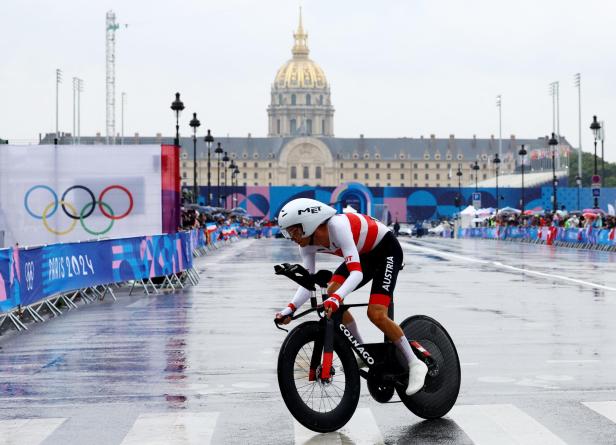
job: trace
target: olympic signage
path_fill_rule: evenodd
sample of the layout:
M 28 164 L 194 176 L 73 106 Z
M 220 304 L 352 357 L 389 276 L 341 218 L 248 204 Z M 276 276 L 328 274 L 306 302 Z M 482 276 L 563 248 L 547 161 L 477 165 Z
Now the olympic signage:
M 7 146 L 0 150 L 0 230 L 5 232 L 5 247 L 16 243 L 29 246 L 107 238 L 119 238 L 162 233 L 162 148 L 157 145 L 131 146 L 39 146 L 25 147 Z

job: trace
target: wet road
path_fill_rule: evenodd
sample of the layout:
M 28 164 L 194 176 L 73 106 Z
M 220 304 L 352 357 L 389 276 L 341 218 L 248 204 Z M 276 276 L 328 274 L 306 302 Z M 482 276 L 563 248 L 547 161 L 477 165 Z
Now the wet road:
M 226 444 L 313 443 L 464 444 L 616 444 L 616 254 L 482 240 L 403 239 L 406 267 L 399 276 L 396 292 L 396 320 L 418 313 L 431 315 L 446 327 L 456 343 L 462 364 L 462 385 L 458 403 L 445 419 L 423 422 L 398 403 L 380 405 L 370 398 L 364 385 L 355 417 L 340 434 L 316 435 L 297 426 L 283 404 L 276 381 L 276 359 L 284 334 L 273 327 L 272 313 L 285 306 L 296 288 L 290 280 L 273 275 L 273 264 L 298 261 L 297 250 L 284 240 L 246 240 L 195 261 L 203 279 L 198 286 L 173 294 L 155 296 L 121 295 L 117 303 L 106 301 L 70 312 L 60 319 L 34 326 L 26 333 L 0 336 L 0 444 L 9 444 Z M 378 341 L 382 336 L 357 309 L 354 313 L 366 341 Z M 366 302 L 369 290 L 363 289 L 350 296 L 349 302 Z M 327 255 L 318 266 L 334 268 L 338 261 Z

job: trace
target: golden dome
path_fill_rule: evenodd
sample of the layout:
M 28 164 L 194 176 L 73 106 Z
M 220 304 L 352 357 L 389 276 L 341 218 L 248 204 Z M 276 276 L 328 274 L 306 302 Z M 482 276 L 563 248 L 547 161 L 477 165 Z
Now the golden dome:
M 275 78 L 274 85 L 277 88 L 283 88 L 322 89 L 327 87 L 327 81 L 324 72 L 318 64 L 313 61 L 308 57 L 309 51 L 306 43 L 308 34 L 304 32 L 302 23 L 301 8 L 300 10 L 299 25 L 297 31 L 294 35 L 295 43 L 292 50 L 293 58 L 286 62 L 278 71 Z

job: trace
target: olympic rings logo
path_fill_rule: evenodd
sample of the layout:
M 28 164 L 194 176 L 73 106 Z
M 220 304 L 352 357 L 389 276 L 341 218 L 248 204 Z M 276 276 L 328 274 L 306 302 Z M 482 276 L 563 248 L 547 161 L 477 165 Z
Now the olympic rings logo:
M 94 194 L 89 188 L 82 185 L 74 185 L 66 189 L 59 199 L 55 191 L 50 187 L 46 185 L 36 185 L 30 188 L 26 193 L 24 197 L 24 205 L 25 209 L 29 215 L 36 219 L 42 220 L 44 227 L 50 232 L 56 235 L 65 235 L 73 231 L 78 221 L 86 232 L 96 236 L 105 234 L 111 230 L 115 221 L 126 217 L 133 211 L 134 201 L 131 193 L 125 186 L 115 184 L 107 187 L 102 190 L 97 199 Z M 103 201 L 104 196 L 112 189 L 116 189 L 126 193 L 129 203 L 128 209 L 120 215 L 116 215 L 111 207 Z M 44 209 L 41 215 L 35 213 L 30 209 L 29 200 L 31 193 L 36 190 L 44 190 L 49 192 L 53 199 Z M 97 206 L 101 212 L 110 222 L 106 228 L 100 231 L 96 231 L 86 226 L 84 221 L 93 214 Z M 81 190 L 89 195 L 90 201 L 78 212 L 74 205 L 66 200 L 68 193 L 74 190 Z M 60 206 L 65 215 L 69 217 L 71 221 L 67 229 L 63 230 L 57 230 L 49 226 L 49 218 L 55 214 Z
M 29 261 L 24 263 L 26 286 L 27 290 L 32 290 L 34 286 L 34 263 L 33 261 Z

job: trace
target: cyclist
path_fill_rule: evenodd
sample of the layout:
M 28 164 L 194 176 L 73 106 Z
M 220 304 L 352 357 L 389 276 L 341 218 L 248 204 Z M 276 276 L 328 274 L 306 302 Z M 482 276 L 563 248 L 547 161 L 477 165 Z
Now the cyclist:
M 299 198 L 289 202 L 281 209 L 278 219 L 282 234 L 299 245 L 299 249 L 303 264 L 310 273 L 315 273 L 316 253 L 327 253 L 343 257 L 344 261 L 336 270 L 328 286 L 328 299 L 323 303 L 328 317 L 337 310 L 345 297 L 371 280 L 372 284 L 367 314 L 369 319 L 394 343 L 403 355 L 409 367 L 409 383 L 406 390 L 406 395 L 412 395 L 423 387 L 428 366 L 415 356 L 401 328 L 388 317 L 388 307 L 392 299 L 398 273 L 403 263 L 403 253 L 400 245 L 395 236 L 379 221 L 368 216 L 360 214 L 337 214 L 335 209 L 316 200 L 305 198 Z M 310 298 L 310 291 L 300 286 L 288 306 L 276 314 L 277 322 L 288 324 L 293 313 Z M 343 323 L 356 339 L 363 344 L 355 322 L 349 311 L 343 314 Z

